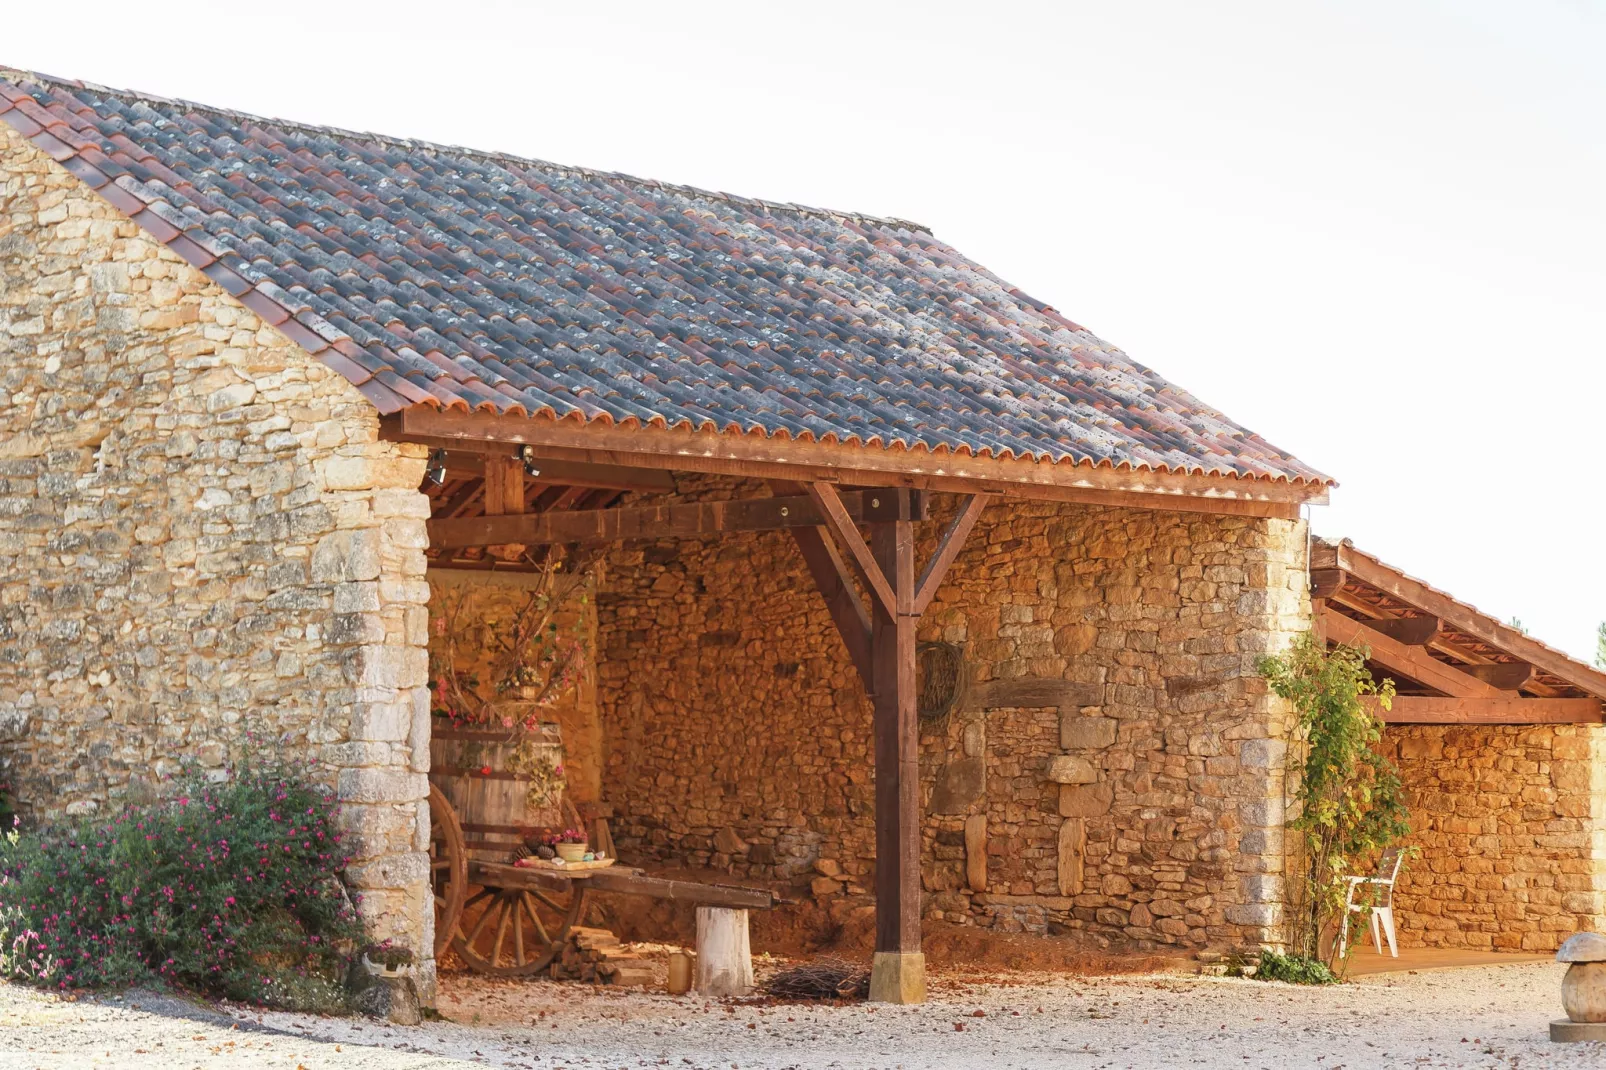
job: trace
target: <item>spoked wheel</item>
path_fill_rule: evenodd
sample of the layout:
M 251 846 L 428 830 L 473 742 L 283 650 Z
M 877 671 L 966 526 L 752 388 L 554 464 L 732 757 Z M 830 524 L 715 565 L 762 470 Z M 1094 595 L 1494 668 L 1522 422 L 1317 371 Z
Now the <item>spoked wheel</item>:
M 434 957 L 440 958 L 457 929 L 467 892 L 467 854 L 461 827 L 453 808 L 438 788 L 431 784 L 429 795 L 430 821 L 430 869 L 435 908 Z
M 546 968 L 561 950 L 570 929 L 581 916 L 584 890 L 567 881 L 565 890 L 481 888 L 465 901 L 462 919 L 452 945 L 456 953 L 475 971 L 505 977 L 529 976 Z

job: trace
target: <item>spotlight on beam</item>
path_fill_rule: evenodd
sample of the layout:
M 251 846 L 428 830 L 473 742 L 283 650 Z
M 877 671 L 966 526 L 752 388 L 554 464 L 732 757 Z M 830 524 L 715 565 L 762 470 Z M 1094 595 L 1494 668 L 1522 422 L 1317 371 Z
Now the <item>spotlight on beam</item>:
M 425 473 L 425 481 L 432 485 L 439 486 L 444 483 L 446 476 L 446 464 L 447 450 L 438 448 L 431 451 Z
M 522 460 L 526 476 L 533 479 L 539 477 L 541 473 L 536 459 L 533 455 L 533 448 L 527 444 L 519 449 L 518 457 Z

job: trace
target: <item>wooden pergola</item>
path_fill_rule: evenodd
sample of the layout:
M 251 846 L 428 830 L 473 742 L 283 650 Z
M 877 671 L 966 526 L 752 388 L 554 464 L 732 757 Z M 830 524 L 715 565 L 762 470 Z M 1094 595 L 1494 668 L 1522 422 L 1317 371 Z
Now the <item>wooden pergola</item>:
M 1399 691 L 1383 719 L 1398 724 L 1522 724 L 1601 723 L 1606 674 L 1566 655 L 1343 542 L 1315 543 L 1311 563 L 1312 602 L 1316 625 L 1328 643 L 1368 648 L 1374 676 L 1393 678 Z
M 564 422 L 414 408 L 384 419 L 385 438 L 430 446 L 430 566 L 443 569 L 517 570 L 537 567 L 489 547 L 596 543 L 635 538 L 687 537 L 789 529 L 872 701 L 876 816 L 876 938 L 871 999 L 890 1002 L 920 1002 L 925 990 L 921 935 L 920 827 L 915 636 L 918 622 L 989 501 L 1003 495 L 1105 505 L 1294 519 L 1304 502 L 1326 500 L 1321 485 L 969 457 L 681 431 L 584 427 Z M 727 501 L 654 501 L 652 496 L 673 492 L 673 471 L 763 480 L 771 496 Z M 961 501 L 927 562 L 915 561 L 915 525 L 926 520 L 931 492 L 958 494 Z

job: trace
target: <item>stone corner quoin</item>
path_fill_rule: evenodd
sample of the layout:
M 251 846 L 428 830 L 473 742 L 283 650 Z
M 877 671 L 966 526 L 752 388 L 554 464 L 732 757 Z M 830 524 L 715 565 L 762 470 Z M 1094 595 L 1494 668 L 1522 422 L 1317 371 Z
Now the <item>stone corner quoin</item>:
M 181 755 L 221 768 L 250 733 L 310 762 L 341 797 L 349 882 L 376 938 L 393 938 L 429 959 L 434 914 L 427 883 L 428 785 L 427 598 L 422 447 L 380 442 L 376 411 L 345 379 L 316 361 L 4 125 L 0 125 L 0 742 L 18 799 L 41 819 L 94 811 L 173 772 Z

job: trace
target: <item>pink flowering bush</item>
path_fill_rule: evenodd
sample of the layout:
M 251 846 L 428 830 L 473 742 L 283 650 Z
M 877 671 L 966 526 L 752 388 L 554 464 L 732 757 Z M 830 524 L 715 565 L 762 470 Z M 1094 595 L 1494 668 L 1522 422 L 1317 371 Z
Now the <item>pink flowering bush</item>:
M 268 763 L 247 765 L 223 784 L 187 776 L 165 802 L 129 808 L 112 820 L 82 820 L 0 840 L 0 971 L 50 987 L 87 988 L 163 982 L 201 994 L 304 1009 L 333 1009 L 340 1002 L 343 967 L 361 935 L 360 923 L 336 873 L 346 864 L 335 829 L 333 797 L 287 766 Z

